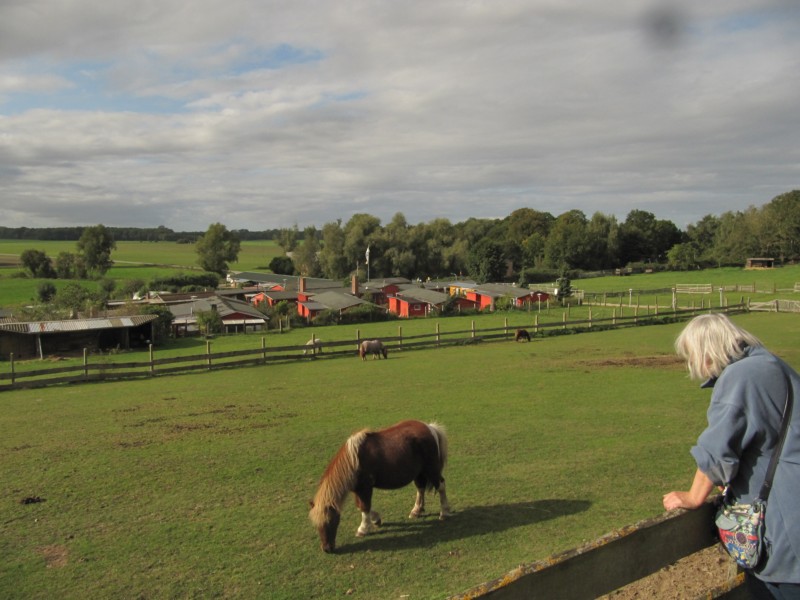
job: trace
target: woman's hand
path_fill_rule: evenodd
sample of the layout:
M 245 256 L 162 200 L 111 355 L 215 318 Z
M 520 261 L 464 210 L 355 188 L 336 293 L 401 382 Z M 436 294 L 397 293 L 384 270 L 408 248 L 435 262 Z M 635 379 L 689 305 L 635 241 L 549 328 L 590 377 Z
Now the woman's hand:
M 702 503 L 704 499 L 697 504 L 692 498 L 689 492 L 674 491 L 664 495 L 663 500 L 664 508 L 669 511 L 681 508 L 694 510 L 699 507 Z
M 703 504 L 714 486 L 712 481 L 701 471 L 697 469 L 691 489 L 688 492 L 678 491 L 669 492 L 663 496 L 663 502 L 664 508 L 668 511 L 680 508 L 695 510 Z

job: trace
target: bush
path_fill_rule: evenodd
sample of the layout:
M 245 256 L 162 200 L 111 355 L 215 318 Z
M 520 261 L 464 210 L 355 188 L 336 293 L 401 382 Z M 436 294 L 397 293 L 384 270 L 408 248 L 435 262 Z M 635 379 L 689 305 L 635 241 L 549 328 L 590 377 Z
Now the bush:
M 209 288 L 215 289 L 219 286 L 220 277 L 215 273 L 203 272 L 205 273 L 177 273 L 169 276 L 153 279 L 148 287 L 152 290 L 161 290 L 166 289 L 175 290 L 196 291 Z

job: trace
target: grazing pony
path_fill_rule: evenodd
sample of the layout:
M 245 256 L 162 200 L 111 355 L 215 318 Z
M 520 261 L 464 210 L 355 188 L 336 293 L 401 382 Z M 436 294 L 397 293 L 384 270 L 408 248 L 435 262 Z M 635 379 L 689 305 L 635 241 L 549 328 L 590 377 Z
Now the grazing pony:
M 515 337 L 515 341 L 517 342 L 522 341 L 526 341 L 530 342 L 530 336 L 527 330 L 523 329 L 517 329 L 516 332 Z
M 310 340 L 308 340 L 305 345 L 309 347 L 303 351 L 303 355 L 307 355 L 310 351 L 312 355 L 316 355 L 318 353 L 322 353 L 322 340 L 313 336 Z
M 349 491 L 353 492 L 356 505 L 362 513 L 361 523 L 355 534 L 361 538 L 382 522 L 380 514 L 371 510 L 373 489 L 397 489 L 407 485 L 413 481 L 417 490 L 416 501 L 408 518 L 417 518 L 425 512 L 425 491 L 431 489 L 439 493 L 441 507 L 440 520 L 450 515 L 442 472 L 446 464 L 448 444 L 444 428 L 436 423 L 427 424 L 414 420 L 406 420 L 382 430 L 362 430 L 350 436 L 325 469 L 315 496 L 311 503 L 309 518 L 318 531 L 323 552 L 334 552 L 343 503 Z
M 367 354 L 373 354 L 373 359 L 377 358 L 380 359 L 381 354 L 383 358 L 388 359 L 388 350 L 379 339 L 367 340 L 361 342 L 358 353 L 362 360 L 366 361 Z

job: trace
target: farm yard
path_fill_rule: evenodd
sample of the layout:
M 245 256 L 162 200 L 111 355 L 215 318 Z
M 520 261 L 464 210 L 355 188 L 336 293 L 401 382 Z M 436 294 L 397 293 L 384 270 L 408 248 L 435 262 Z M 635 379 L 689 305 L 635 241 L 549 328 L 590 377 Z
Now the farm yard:
M 0 549 L 0 596 L 8 598 L 162 597 L 361 598 L 444 598 L 500 576 L 516 566 L 582 544 L 612 530 L 662 513 L 663 492 L 687 486 L 695 467 L 688 451 L 704 425 L 708 394 L 689 381 L 671 348 L 682 322 L 533 340 L 529 343 L 499 342 L 389 353 L 389 360 L 310 360 L 134 381 L 71 385 L 0 393 Z M 385 519 L 380 532 L 362 539 L 354 536 L 360 517 L 351 500 L 344 509 L 335 555 L 324 555 L 306 513 L 321 473 L 346 436 L 363 427 L 381 427 L 406 418 L 442 422 L 450 435 L 450 461 L 444 472 L 454 516 L 441 523 L 435 516 L 436 499 L 428 498 L 432 517 L 408 521 L 414 490 L 377 491 L 372 503 Z M 794 366 L 800 365 L 798 315 L 754 313 L 733 317 Z

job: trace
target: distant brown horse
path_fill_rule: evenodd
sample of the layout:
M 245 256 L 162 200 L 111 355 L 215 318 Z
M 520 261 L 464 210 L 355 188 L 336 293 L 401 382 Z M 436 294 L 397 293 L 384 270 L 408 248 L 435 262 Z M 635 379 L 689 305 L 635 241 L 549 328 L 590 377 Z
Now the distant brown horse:
M 526 341 L 530 342 L 530 336 L 527 330 L 523 329 L 517 329 L 516 332 L 515 337 L 515 341 L 517 342 L 522 341 Z
M 388 350 L 380 340 L 377 339 L 373 340 L 366 340 L 360 343 L 358 355 L 365 361 L 368 354 L 373 354 L 373 359 L 382 357 L 388 360 Z
M 319 533 L 322 551 L 334 552 L 343 503 L 348 493 L 353 492 L 356 504 L 362 514 L 361 523 L 356 533 L 359 537 L 367 535 L 374 527 L 381 525 L 381 515 L 371 509 L 373 489 L 400 489 L 413 481 L 417 490 L 416 501 L 408 518 L 417 518 L 425 512 L 425 491 L 431 489 L 439 493 L 441 507 L 440 520 L 450 515 L 442 472 L 447 462 L 448 442 L 444 428 L 436 423 L 427 423 L 409 419 L 382 430 L 362 430 L 348 438 L 326 468 L 311 506 L 309 517 Z

